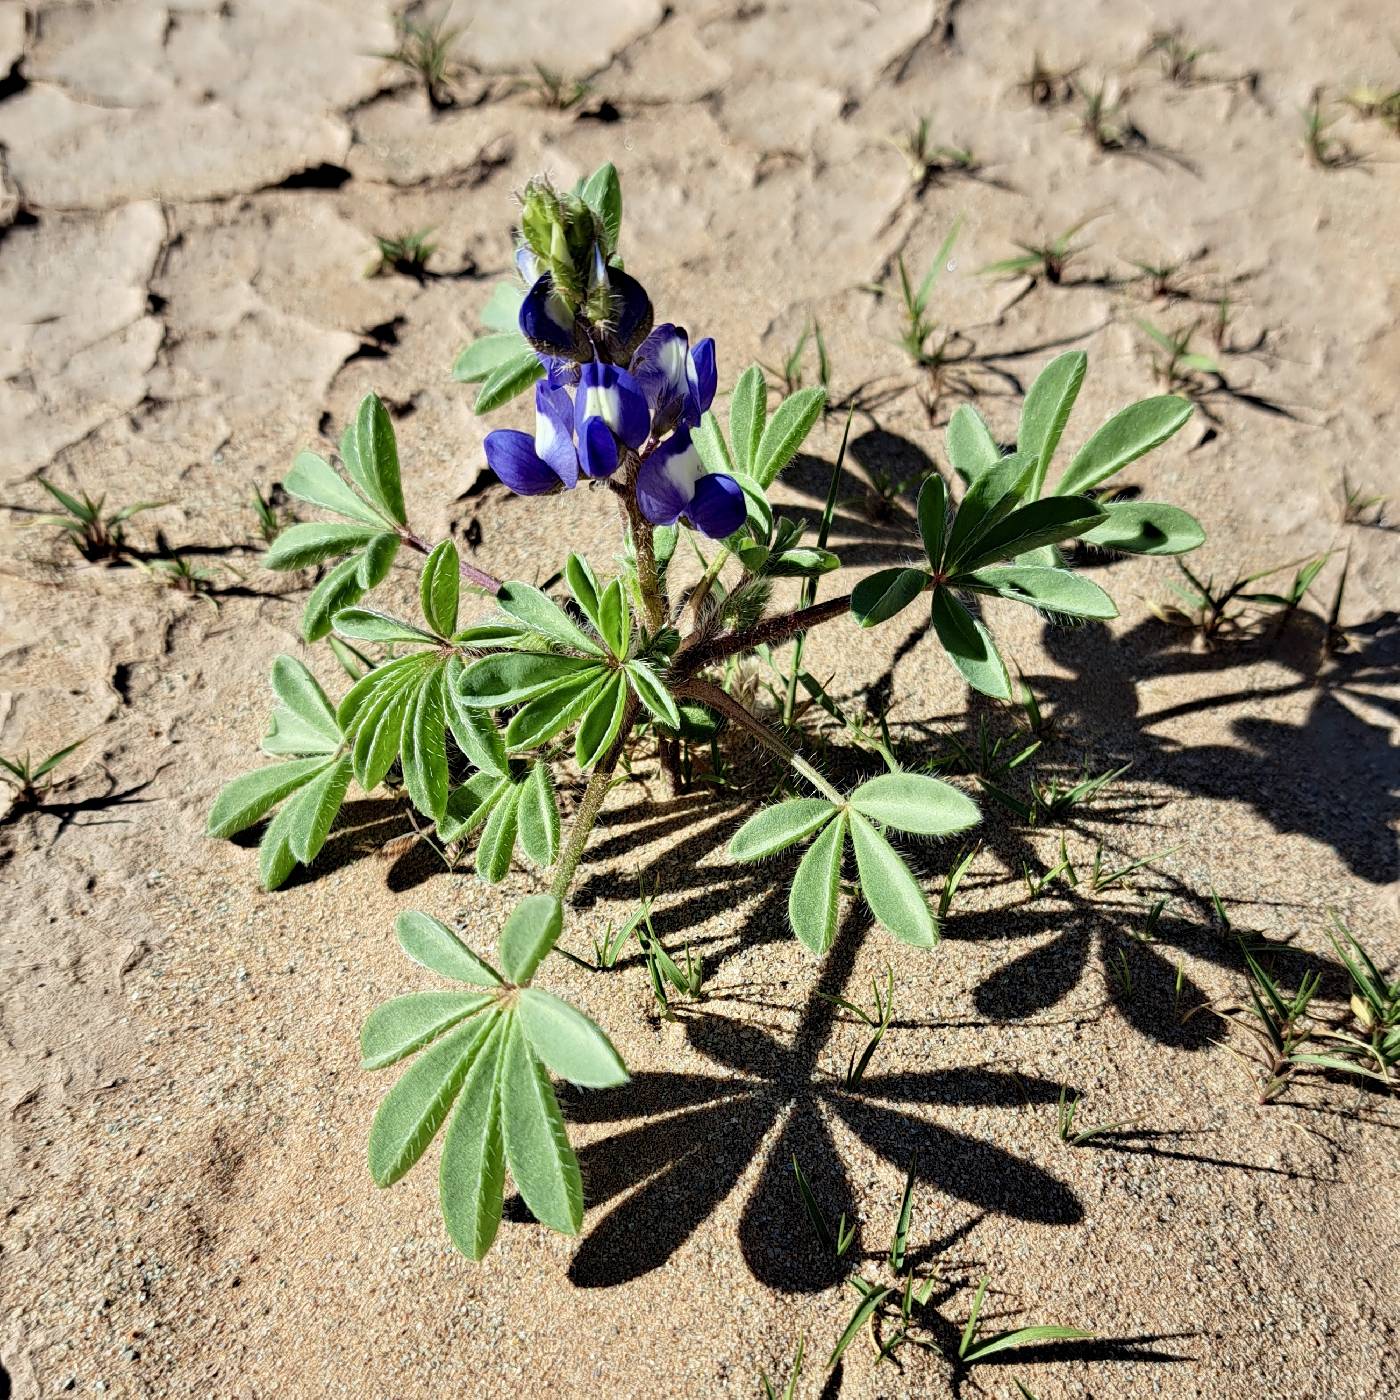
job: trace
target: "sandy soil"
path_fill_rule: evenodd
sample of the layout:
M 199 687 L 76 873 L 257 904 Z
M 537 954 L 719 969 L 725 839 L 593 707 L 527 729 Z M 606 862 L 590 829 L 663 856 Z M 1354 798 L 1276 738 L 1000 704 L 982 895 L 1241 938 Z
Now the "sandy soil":
M 1037 1396 L 1380 1397 L 1397 1385 L 1395 1105 L 1322 1081 L 1261 1110 L 1217 1022 L 1171 1014 L 1178 962 L 1189 1002 L 1240 995 L 1240 964 L 1206 900 L 1213 885 L 1249 937 L 1289 942 L 1328 969 L 1325 910 L 1335 907 L 1383 960 L 1396 959 L 1397 540 L 1392 532 L 1341 523 L 1340 482 L 1393 491 L 1400 377 L 1400 140 L 1352 116 L 1335 128 L 1364 163 L 1320 171 L 1300 151 L 1300 112 L 1314 86 L 1400 80 L 1395 11 L 1382 0 L 1261 6 L 1196 0 L 942 3 L 460 4 L 460 107 L 436 116 L 405 75 L 368 54 L 392 43 L 392 16 L 349 0 L 0 4 L 0 343 L 5 525 L 3 751 L 87 739 L 44 808 L 4 825 L 2 1362 L 15 1396 L 750 1395 L 808 1337 L 802 1396 L 1011 1395 L 1018 1378 Z M 359 797 L 311 873 L 263 896 L 251 848 L 201 835 L 219 784 L 254 763 L 272 656 L 290 650 L 338 685 L 329 657 L 297 641 L 305 580 L 260 571 L 250 501 L 373 388 L 395 408 L 411 513 L 423 534 L 480 527 L 477 561 L 506 577 L 544 578 L 569 544 L 609 558 L 614 514 L 585 491 L 539 504 L 476 491 L 484 427 L 446 371 L 508 258 L 512 190 L 541 168 L 566 181 L 611 157 L 624 174 L 627 259 L 665 314 L 719 340 L 722 390 L 755 355 L 773 364 L 811 315 L 823 324 L 838 397 L 863 386 L 852 477 L 945 466 L 938 423 L 967 395 L 1010 438 L 1024 385 L 1059 346 L 1084 346 L 1092 361 L 1070 442 L 1155 383 L 1134 318 L 1187 327 L 1224 288 L 1237 305 L 1225 381 L 1185 432 L 1130 477 L 1198 514 L 1211 535 L 1199 565 L 1220 575 L 1335 550 L 1309 611 L 1282 633 L 1204 651 L 1150 616 L 1175 574 L 1169 562 L 1125 561 L 1102 571 L 1124 614 L 1113 626 L 1056 632 L 1009 608 L 993 620 L 1056 723 L 1045 772 L 1134 766 L 1067 836 L 1082 865 L 1098 840 L 1124 861 L 1173 847 L 1132 890 L 1024 900 L 1021 863 L 1051 864 L 1059 837 L 990 820 L 970 880 L 935 954 L 906 951 L 854 915 L 819 968 L 784 931 L 780 870 L 731 868 L 722 848 L 744 809 L 702 795 L 671 800 L 653 780 L 617 792 L 599 830 L 566 940 L 577 950 L 655 880 L 664 936 L 705 955 L 710 997 L 672 1023 L 657 1019 L 635 957 L 610 976 L 552 964 L 546 977 L 607 1026 L 637 1078 L 632 1090 L 573 1104 L 591 1204 L 580 1241 L 555 1237 L 513 1211 L 483 1265 L 455 1256 L 439 1224 L 432 1164 L 380 1194 L 364 1170 L 364 1134 L 386 1080 L 357 1070 L 358 1023 L 385 996 L 422 985 L 392 944 L 393 915 L 410 904 L 459 921 L 482 950 L 536 875 L 521 868 L 493 891 L 411 844 L 396 801 Z M 796 1150 L 829 1208 L 861 1220 L 857 1266 L 876 1276 L 911 1153 L 920 1161 L 913 1241 L 939 1277 L 922 1337 L 947 1345 L 985 1272 L 996 1326 L 1052 1321 L 1092 1328 L 1103 1341 L 1018 1357 L 958 1379 L 932 1349 L 880 1368 L 862 1340 L 830 1380 L 822 1370 L 855 1296 L 811 1246 L 787 1168 Z M 809 663 L 856 712 L 885 705 L 911 755 L 931 755 L 970 721 L 966 692 L 919 629 L 903 619 L 871 635 L 842 622 L 813 635 Z M 132 569 L 91 568 L 27 522 L 41 472 L 113 498 L 170 500 L 132 530 L 216 571 L 218 608 Z M 893 343 L 893 309 L 866 292 L 901 252 L 922 270 L 956 215 L 965 227 L 936 303 L 970 357 L 931 406 Z M 1122 83 L 1146 145 L 1106 154 L 1016 88 L 1034 56 Z M 981 265 L 1093 215 L 1066 285 L 1032 290 L 978 276 Z M 859 1095 L 838 1086 L 862 1030 L 816 992 L 862 998 L 890 961 L 899 1012 Z M 926 113 L 939 143 L 972 146 L 986 170 L 913 190 L 889 137 Z M 832 539 L 856 575 L 909 550 L 908 500 L 886 521 L 844 504 Z M 374 236 L 432 227 L 441 246 L 430 279 L 364 278 Z M 1082 1090 L 1092 1120 L 1134 1119 L 1140 1136 L 1070 1150 L 1053 1132 L 1059 1085 Z M 581 114 L 552 112 L 506 79 L 535 63 L 593 79 Z M 1138 58 L 1153 31 L 1177 23 L 1210 51 L 1187 87 Z M 794 506 L 815 506 L 840 432 L 828 419 L 782 489 Z M 1189 299 L 1151 302 L 1130 261 L 1184 260 Z M 1346 555 L 1345 651 L 1327 652 L 1321 618 Z M 1155 945 L 1133 940 L 1154 890 L 1171 897 Z M 1121 952 L 1132 970 L 1130 997 L 1109 974 Z M 930 889 L 952 852 L 927 851 Z

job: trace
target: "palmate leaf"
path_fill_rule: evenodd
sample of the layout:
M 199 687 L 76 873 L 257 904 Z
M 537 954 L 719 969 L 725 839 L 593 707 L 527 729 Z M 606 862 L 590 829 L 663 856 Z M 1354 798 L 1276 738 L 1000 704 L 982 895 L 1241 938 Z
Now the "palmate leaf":
M 622 672 L 617 672 L 604 683 L 580 720 L 575 745 L 575 759 L 580 769 L 586 771 L 607 754 L 619 734 L 628 705 L 629 689 Z
M 946 563 L 960 573 L 969 572 L 998 561 L 1014 558 L 1024 553 L 1078 536 L 1107 518 L 1104 510 L 1088 497 L 1060 495 L 1033 501 L 1011 510 L 994 523 L 989 523 L 964 540 L 960 551 L 949 548 Z
M 487 414 L 523 392 L 545 375 L 546 371 L 535 352 L 526 345 L 519 353 L 497 365 L 485 376 L 473 407 L 477 415 Z
M 567 648 L 592 656 L 600 656 L 604 653 L 598 643 L 574 623 L 562 609 L 540 590 L 528 584 L 513 581 L 503 584 L 497 595 L 497 601 L 504 610 L 530 629 Z
M 587 658 L 535 652 L 504 652 L 483 657 L 464 667 L 456 679 L 456 693 L 460 702 L 469 708 L 496 709 L 525 703 L 583 676 L 600 678 L 604 669 L 598 662 Z
M 531 861 L 541 868 L 551 866 L 557 857 L 560 837 L 560 821 L 555 791 L 548 765 L 538 761 L 531 767 L 529 775 L 524 781 L 519 801 L 518 826 L 518 842 Z
M 435 919 L 414 910 L 399 917 L 400 945 L 425 967 L 486 991 L 416 993 L 394 999 L 369 1014 L 361 1033 L 362 1060 L 367 1069 L 385 1066 L 422 1051 L 381 1102 L 369 1134 L 368 1165 L 377 1185 L 391 1186 L 417 1162 L 450 1114 L 439 1169 L 441 1207 L 449 1236 L 463 1254 L 478 1260 L 488 1250 L 499 1228 L 507 1163 L 523 1200 L 539 1221 L 570 1235 L 581 1227 L 583 1202 L 577 1161 L 569 1143 L 548 1071 L 585 1087 L 606 1088 L 627 1082 L 626 1068 L 602 1030 L 580 1011 L 550 994 L 524 985 L 509 992 L 496 973 Z M 516 907 L 500 938 L 503 965 L 518 982 L 526 984 L 560 933 L 563 906 L 550 896 L 533 896 Z
M 263 557 L 264 568 L 279 571 L 296 570 L 347 554 L 364 546 L 381 531 L 375 525 L 328 521 L 296 523 L 283 530 L 269 546 Z
M 309 864 L 320 851 L 344 799 L 352 769 L 344 737 L 324 692 L 309 671 L 292 657 L 279 656 L 272 668 L 272 685 L 281 705 L 276 709 L 262 747 L 268 754 L 294 756 L 292 761 L 274 764 L 236 778 L 222 788 L 207 817 L 207 834 L 217 838 L 228 838 L 251 826 L 285 801 L 267 828 L 259 845 L 260 881 L 269 891 L 283 884 L 298 863 Z
M 285 490 L 291 495 L 310 504 L 317 505 L 343 517 L 369 525 L 382 532 L 392 523 L 378 510 L 361 497 L 322 457 L 309 451 L 297 453 L 291 470 L 283 482 Z
M 453 364 L 452 375 L 459 382 L 471 383 L 483 381 L 506 364 L 522 360 L 526 354 L 534 354 L 518 329 L 489 335 L 465 347 L 459 354 Z

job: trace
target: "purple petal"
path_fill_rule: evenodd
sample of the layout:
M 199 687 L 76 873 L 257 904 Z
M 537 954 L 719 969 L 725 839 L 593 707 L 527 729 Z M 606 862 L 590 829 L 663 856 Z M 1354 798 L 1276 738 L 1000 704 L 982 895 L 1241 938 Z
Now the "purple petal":
M 500 480 L 511 490 L 521 495 L 539 495 L 558 490 L 562 484 L 560 478 L 536 452 L 534 440 L 526 433 L 512 429 L 494 430 L 485 437 L 484 446 L 487 462 Z
M 574 326 L 572 314 L 561 298 L 554 293 L 552 279 L 547 273 L 536 280 L 521 305 L 518 322 L 520 330 L 537 349 L 571 351 L 574 346 Z
M 698 481 L 703 477 L 703 466 L 687 432 L 681 429 L 657 449 L 642 463 L 637 480 L 637 500 L 643 515 L 653 524 L 670 525 L 690 509 Z
M 639 347 L 632 360 L 631 371 L 640 386 L 653 413 L 686 394 L 688 341 L 685 331 L 670 323 L 666 323 L 654 328 Z
M 586 420 L 579 434 L 579 461 L 584 475 L 596 479 L 609 477 L 616 471 L 619 463 L 619 454 L 616 439 L 602 418 L 594 417 Z
M 542 381 L 536 384 L 536 426 L 534 442 L 537 455 L 546 462 L 567 489 L 572 489 L 577 483 L 579 468 L 578 456 L 573 443 L 573 403 L 566 388 Z
M 628 372 L 614 366 L 595 361 L 582 366 L 579 387 L 575 396 L 575 425 L 581 436 L 588 419 L 599 418 L 627 445 L 636 449 L 646 440 L 650 429 L 650 415 L 645 396 L 637 382 Z
M 608 271 L 609 282 L 614 295 L 614 334 L 622 347 L 629 347 L 642 338 L 651 327 L 653 313 L 650 298 L 641 284 L 620 269 L 612 266 Z
M 734 477 L 721 473 L 703 475 L 696 484 L 693 499 L 685 514 L 691 523 L 706 536 L 717 540 L 727 538 L 743 525 L 748 514 L 743 492 Z
M 704 412 L 710 408 L 717 389 L 717 371 L 714 340 L 707 336 L 698 342 L 689 353 L 687 367 L 688 394 L 686 415 L 692 426 L 697 425 Z

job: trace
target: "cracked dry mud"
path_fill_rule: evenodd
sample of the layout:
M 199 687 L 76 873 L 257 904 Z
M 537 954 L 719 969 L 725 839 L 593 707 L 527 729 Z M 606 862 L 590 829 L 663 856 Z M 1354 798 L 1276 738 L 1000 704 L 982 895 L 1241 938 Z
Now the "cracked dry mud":
M 986 1393 L 1111 1397 L 1382 1397 L 1397 1377 L 1396 1109 L 1384 1098 L 1321 1082 L 1263 1110 L 1206 1016 L 1182 1026 L 1167 1011 L 1178 958 L 1197 1000 L 1238 995 L 1241 973 L 1205 902 L 1213 884 L 1244 931 L 1326 957 L 1324 911 L 1334 907 L 1386 962 L 1396 959 L 1397 536 L 1340 522 L 1340 474 L 1373 493 L 1394 490 L 1400 368 L 1400 142 L 1353 117 L 1337 128 L 1366 163 L 1328 172 L 1303 160 L 1299 113 L 1314 85 L 1396 80 L 1393 11 L 1381 0 L 1277 8 L 1183 0 L 1016 5 L 1010 1 L 459 5 L 462 104 L 435 117 L 408 78 L 371 54 L 392 44 L 393 14 L 347 0 L 0 3 L 0 410 L 4 417 L 3 752 L 86 739 L 50 809 L 4 825 L 1 1357 L 15 1396 L 117 1396 L 752 1395 L 807 1335 L 809 1396 L 854 1296 L 812 1253 L 785 1165 L 796 1150 L 826 1202 L 861 1219 L 860 1251 L 880 1254 L 912 1150 L 921 1160 L 913 1237 L 942 1268 L 929 1335 L 945 1343 L 985 1271 L 997 1326 L 1051 1321 L 1093 1328 L 1100 1347 L 1008 1358 L 978 1374 Z M 1188 259 L 1192 288 L 1229 285 L 1239 311 L 1227 382 L 1181 436 L 1130 475 L 1205 522 L 1201 568 L 1221 574 L 1335 550 L 1320 600 L 1276 638 L 1203 652 L 1150 617 L 1174 575 L 1169 560 L 1103 565 L 1124 615 L 1110 627 L 1060 631 L 1009 611 L 993 620 L 1058 724 L 1057 759 L 1131 772 L 1069 839 L 1086 862 L 1096 833 L 1125 861 L 1173 846 L 1149 884 L 1173 897 L 1156 945 L 1133 942 L 1147 899 L 1021 898 L 1021 860 L 1053 861 L 1055 833 L 1016 834 L 994 818 L 941 948 L 919 955 L 853 923 L 820 969 L 784 931 L 776 868 L 734 870 L 722 849 L 739 816 L 723 802 L 620 789 L 604 817 L 567 936 L 576 948 L 633 903 L 639 874 L 660 883 L 663 934 L 705 953 L 711 994 L 699 1015 L 658 1023 L 639 965 L 604 978 L 558 963 L 547 976 L 609 1029 L 638 1080 L 633 1091 L 573 1103 L 590 1205 L 581 1242 L 512 1215 L 481 1266 L 454 1255 L 438 1221 L 433 1156 L 388 1194 L 369 1183 L 363 1139 L 386 1078 L 357 1070 L 357 1025 L 385 996 L 420 986 L 392 943 L 392 916 L 410 903 L 452 920 L 488 954 L 504 911 L 538 879 L 522 867 L 493 891 L 409 845 L 399 805 L 357 797 L 317 866 L 274 896 L 257 892 L 252 850 L 200 834 L 215 790 L 254 761 L 272 656 L 296 653 L 304 580 L 259 570 L 251 502 L 373 388 L 395 411 L 411 512 L 423 535 L 480 528 L 476 561 L 505 577 L 545 578 L 569 546 L 609 558 L 614 512 L 587 492 L 531 503 L 476 485 L 485 427 L 446 370 L 508 259 L 512 191 L 539 169 L 566 183 L 609 158 L 624 176 L 626 257 L 664 313 L 719 341 L 723 389 L 754 356 L 773 364 L 813 315 L 827 337 L 838 395 L 866 386 L 853 431 L 852 476 L 943 463 L 941 438 L 892 339 L 893 308 L 867 293 L 902 253 L 921 270 L 957 215 L 965 224 L 935 308 L 972 346 L 964 377 L 932 410 L 937 422 L 970 393 L 1003 439 L 1014 432 L 1021 389 L 1058 346 L 1086 347 L 1091 370 L 1070 439 L 1155 385 L 1134 318 L 1185 326 L 1211 306 L 1150 301 L 1128 262 Z M 856 708 L 888 700 L 893 724 L 933 745 L 965 715 L 965 691 L 916 627 L 866 634 L 843 622 L 812 635 L 808 664 Z M 170 501 L 131 528 L 217 571 L 218 609 L 134 570 L 85 567 L 25 518 L 43 504 L 36 474 L 126 500 Z M 1098 153 L 1064 107 L 1034 108 L 1016 86 L 1034 56 L 1125 80 L 1146 147 Z M 859 1099 L 833 1087 L 861 1034 L 813 993 L 858 995 L 891 960 L 900 1012 Z M 1092 215 L 1073 277 L 1023 296 L 975 269 Z M 947 1394 L 949 1367 L 929 1350 L 880 1368 L 861 1342 L 832 1384 L 845 1397 Z M 920 116 L 987 163 L 983 179 L 945 177 L 914 193 L 890 136 Z M 874 521 L 846 502 L 832 538 L 855 575 L 908 549 L 908 520 Z M 1134 1119 L 1157 1136 L 1068 1150 L 1054 1138 L 1054 1096 L 1068 1081 L 1096 1120 Z M 364 278 L 375 236 L 431 227 L 440 246 L 428 279 Z M 1200 83 L 1177 87 L 1139 57 L 1153 30 L 1178 23 L 1209 51 Z M 536 63 L 593 79 L 584 114 L 550 112 L 511 79 Z M 1345 552 L 1347 651 L 1325 653 L 1320 619 Z M 813 507 L 827 469 L 808 461 L 781 488 L 790 505 Z M 1130 1000 L 1106 974 L 1121 948 L 1135 969 Z M 832 417 L 808 446 L 829 463 L 840 433 Z M 929 888 L 952 852 L 928 851 Z

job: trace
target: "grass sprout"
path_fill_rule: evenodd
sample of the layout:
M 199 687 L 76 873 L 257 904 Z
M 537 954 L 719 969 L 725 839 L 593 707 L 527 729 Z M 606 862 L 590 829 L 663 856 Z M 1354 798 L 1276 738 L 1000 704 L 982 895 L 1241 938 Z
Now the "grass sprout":
M 964 1365 L 972 1365 L 1002 1351 L 1017 1347 L 1055 1341 L 1090 1340 L 1094 1334 L 1085 1330 L 1055 1325 L 1030 1326 L 1001 1333 L 982 1339 L 980 1329 L 980 1317 L 990 1278 L 984 1275 L 978 1285 L 967 1322 L 960 1337 L 957 1360 Z
M 62 508 L 62 513 L 42 514 L 33 519 L 32 526 L 57 528 L 67 533 L 78 552 L 89 562 L 111 561 L 126 555 L 124 524 L 138 513 L 156 509 L 168 503 L 161 501 L 140 501 L 109 512 L 105 509 L 106 496 L 90 497 L 85 490 L 74 496 L 42 477 L 38 477 L 39 484 Z
M 398 43 L 393 50 L 378 52 L 375 56 L 393 62 L 416 76 L 422 84 L 432 109 L 439 111 L 450 108 L 455 104 L 451 87 L 452 51 L 466 26 L 449 26 L 445 14 L 434 21 L 424 23 L 401 17 L 398 23 Z
M 85 741 L 79 740 L 53 751 L 36 762 L 27 751 L 22 755 L 0 755 L 0 779 L 8 783 L 15 791 L 14 804 L 16 808 L 26 808 L 35 805 L 41 796 L 53 789 L 55 769 Z
M 801 1373 L 805 1350 L 805 1336 L 799 1339 L 789 1370 L 788 1378 L 781 1391 L 777 1391 L 765 1372 L 760 1372 L 760 1380 L 765 1400 L 794 1400 L 796 1389 Z
M 838 1258 L 846 1254 L 858 1231 L 857 1222 L 848 1222 L 844 1211 L 833 1233 L 795 1153 L 792 1157 L 792 1165 L 800 1199 L 820 1245 L 827 1252 Z
M 993 262 L 979 269 L 980 274 L 1002 278 L 1029 277 L 1035 282 L 1043 279 L 1053 285 L 1059 285 L 1069 262 L 1086 250 L 1083 246 L 1076 246 L 1073 242 L 1075 235 L 1091 221 L 1084 219 L 1052 238 L 1038 243 L 1016 242 L 1016 246 L 1022 250 L 1020 254 Z
M 859 1085 L 888 1028 L 894 1009 L 894 976 L 892 966 L 887 964 L 885 989 L 883 995 L 878 981 L 872 977 L 871 985 L 874 1008 L 869 1011 L 846 999 L 826 993 L 817 992 L 823 999 L 855 1016 L 874 1032 L 859 1053 L 852 1052 L 843 1079 L 844 1086 L 851 1090 Z
M 428 239 L 433 230 L 429 228 L 395 236 L 375 236 L 378 253 L 377 260 L 368 267 L 365 275 L 372 278 L 392 273 L 411 277 L 421 283 L 428 277 L 428 263 L 439 246 Z
M 1070 1146 L 1081 1145 L 1097 1137 L 1129 1127 L 1129 1120 L 1100 1124 L 1089 1127 L 1076 1127 L 1076 1118 L 1084 1096 L 1072 1093 L 1067 1085 L 1061 1087 L 1057 1110 L 1057 1135 L 1061 1141 Z

